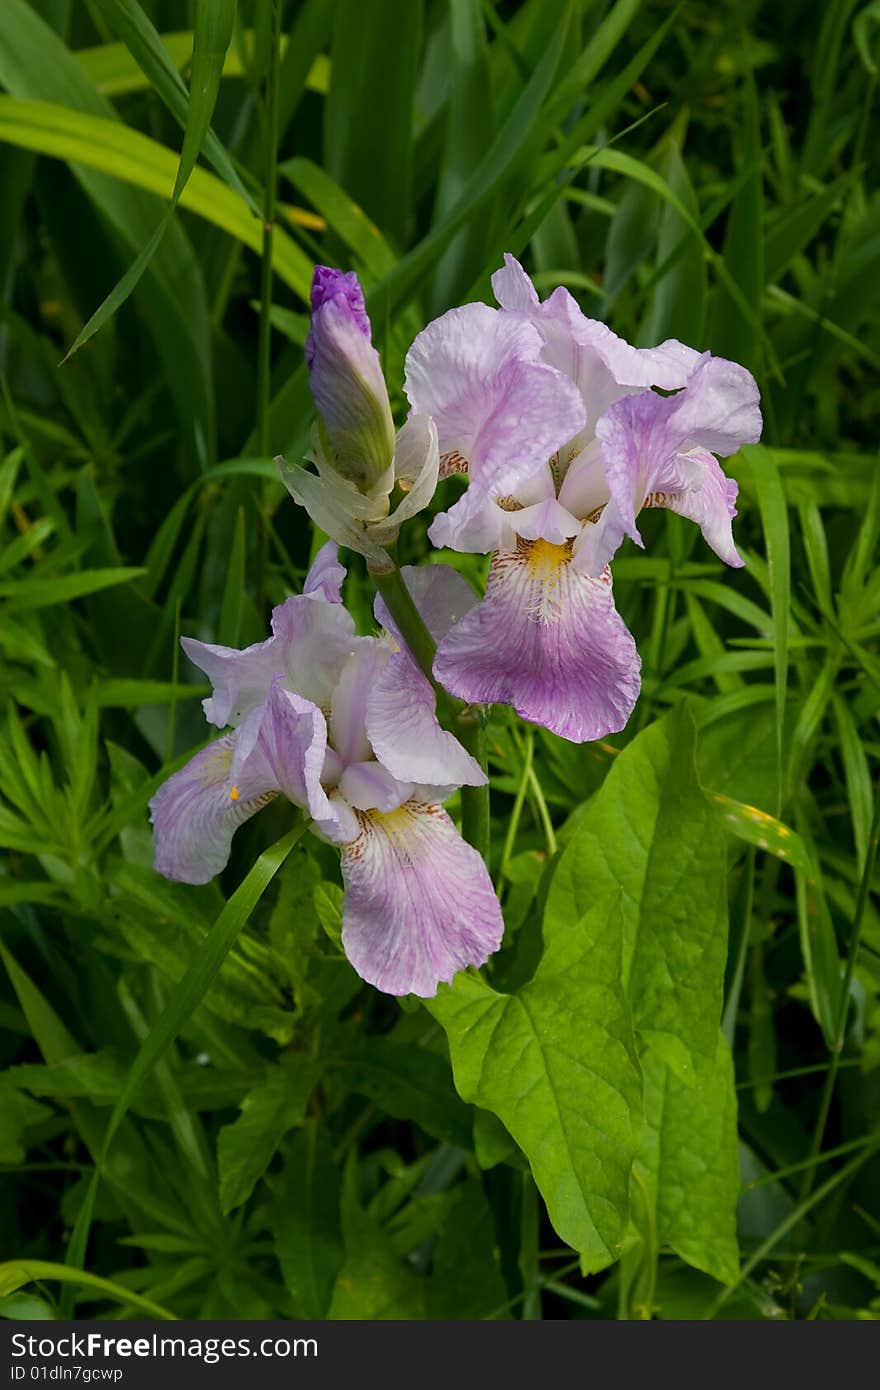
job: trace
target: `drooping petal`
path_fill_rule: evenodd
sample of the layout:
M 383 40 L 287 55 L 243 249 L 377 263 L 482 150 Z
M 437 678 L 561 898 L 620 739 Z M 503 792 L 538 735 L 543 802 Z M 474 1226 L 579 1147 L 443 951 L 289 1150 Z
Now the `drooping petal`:
M 697 523 L 707 543 L 724 562 L 732 567 L 742 567 L 744 562 L 737 552 L 733 538 L 731 522 L 736 515 L 738 488 L 736 481 L 727 477 L 713 455 L 703 450 L 694 450 L 690 456 L 699 458 L 704 466 L 703 476 L 698 486 L 685 490 L 660 494 L 658 498 L 649 500 L 648 505 L 662 505 Z
M 398 647 L 372 687 L 367 704 L 366 728 L 375 756 L 397 779 L 435 788 L 486 784 L 486 774 L 450 731 L 441 728 L 436 716 L 436 696 L 430 684 L 411 656 L 381 596 L 377 596 L 374 607 L 377 620 L 395 638 Z M 477 601 L 467 582 L 448 566 L 403 567 L 402 575 L 432 636 L 438 641 Z M 433 792 L 434 798 L 441 801 L 440 791 Z
M 345 567 L 338 561 L 338 549 L 335 541 L 329 540 L 318 550 L 305 578 L 303 589 L 304 594 L 328 603 L 341 603 L 341 589 L 347 573 Z
M 520 715 L 576 743 L 594 740 L 624 728 L 638 695 L 640 663 L 634 642 L 614 607 L 610 571 L 596 578 L 580 573 L 571 562 L 571 547 L 520 540 L 515 550 L 494 557 L 485 599 L 456 625 L 439 645 L 434 667 L 436 678 L 454 694 L 473 703 L 492 702 L 512 704 Z
M 432 416 L 438 425 L 441 455 L 458 454 L 467 464 L 471 487 L 483 496 L 508 494 L 524 481 L 584 424 L 584 410 L 576 389 L 559 373 L 538 360 L 543 342 L 533 326 L 518 316 L 504 314 L 476 302 L 444 314 L 420 333 L 407 354 L 405 391 L 414 409 Z
M 450 982 L 456 971 L 468 965 L 480 966 L 498 948 L 503 932 L 502 914 L 485 865 L 477 852 L 463 841 L 445 811 L 438 805 L 410 801 L 391 813 L 361 813 L 361 833 L 354 842 L 343 847 L 341 865 L 345 888 L 342 941 L 348 959 L 362 978 L 388 994 L 433 997 L 440 981 Z
M 149 804 L 154 833 L 154 868 L 166 878 L 192 884 L 206 883 L 223 869 L 228 861 L 232 837 L 236 829 L 271 799 L 274 789 L 271 777 L 267 781 L 262 769 L 241 779 L 241 786 L 232 781 L 231 771 L 237 734 L 231 732 L 204 748 L 160 787 Z
M 675 509 L 706 523 L 706 538 L 720 553 L 733 551 L 732 535 L 728 540 L 731 500 L 717 465 L 711 469 L 705 462 L 709 448 L 726 455 L 760 436 L 761 422 L 757 388 L 749 372 L 723 359 L 705 358 L 682 391 L 666 399 L 648 391 L 625 397 L 610 408 L 596 426 L 611 499 L 600 521 L 606 549 L 617 544 L 625 533 L 641 545 L 635 517 L 645 504 L 672 506 L 672 498 L 678 498 Z M 704 485 L 709 489 L 705 499 L 681 502 L 681 494 L 698 493 Z
M 317 266 L 313 280 L 311 325 L 305 349 L 312 393 L 326 429 L 334 468 L 363 491 L 368 493 L 387 472 L 394 451 L 394 428 L 386 387 L 378 354 L 371 344 L 370 325 L 357 275 Z

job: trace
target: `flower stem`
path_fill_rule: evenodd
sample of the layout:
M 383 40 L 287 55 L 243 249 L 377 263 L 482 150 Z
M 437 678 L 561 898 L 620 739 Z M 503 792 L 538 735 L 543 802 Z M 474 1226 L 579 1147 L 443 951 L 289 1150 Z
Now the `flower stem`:
M 451 699 L 436 680 L 433 673 L 433 663 L 436 652 L 436 645 L 404 581 L 397 565 L 389 572 L 370 571 L 371 576 L 411 654 L 439 697 L 445 702 Z
M 485 711 L 482 706 L 471 706 L 451 696 L 433 676 L 433 663 L 436 652 L 436 643 L 424 622 L 396 564 L 389 570 L 369 572 L 412 656 L 430 683 L 436 695 L 438 717 L 447 725 L 484 770 L 486 765 Z M 461 787 L 462 836 L 486 859 L 489 847 L 489 785 L 476 787 Z
M 489 852 L 490 823 L 489 787 L 488 782 L 480 786 L 461 786 L 462 835 L 486 860 Z M 486 771 L 486 719 L 484 706 L 470 706 L 461 712 L 455 721 L 454 730 L 460 742 L 479 764 Z

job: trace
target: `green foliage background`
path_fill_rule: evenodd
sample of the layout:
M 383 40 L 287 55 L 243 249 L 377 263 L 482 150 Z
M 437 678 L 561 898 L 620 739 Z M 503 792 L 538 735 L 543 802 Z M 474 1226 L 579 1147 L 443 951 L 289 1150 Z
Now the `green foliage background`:
M 880 923 L 876 908 L 880 476 L 874 451 L 880 390 L 880 199 L 876 188 L 878 5 L 566 0 L 239 0 L 4 0 L 0 13 L 0 372 L 0 683 L 8 710 L 0 735 L 0 1310 L 6 1317 L 66 1315 L 413 1318 L 874 1318 L 880 1305 Z M 223 882 L 181 889 L 153 874 L 146 804 L 153 790 L 205 737 L 195 673 L 177 659 L 180 632 L 240 645 L 263 637 L 269 608 L 300 584 L 315 539 L 276 479 L 271 454 L 301 455 L 311 416 L 302 352 L 310 268 L 316 259 L 359 270 L 398 410 L 404 351 L 428 317 L 487 290 L 504 249 L 522 256 L 543 292 L 565 282 L 589 312 L 638 344 L 673 336 L 748 364 L 762 386 L 766 438 L 734 459 L 744 571 L 724 571 L 691 527 L 667 512 L 645 517 L 646 552 L 620 551 L 615 593 L 644 658 L 644 691 L 630 728 L 612 744 L 574 747 L 496 711 L 490 729 L 494 870 L 506 914 L 505 946 L 482 976 L 467 974 L 426 1005 L 386 998 L 361 985 L 339 951 L 340 890 L 334 853 L 299 835 L 278 802 L 240 831 Z M 347 598 L 369 631 L 371 586 L 355 563 Z M 404 536 L 405 560 L 431 559 L 421 521 Z M 479 586 L 482 558 L 451 557 Z

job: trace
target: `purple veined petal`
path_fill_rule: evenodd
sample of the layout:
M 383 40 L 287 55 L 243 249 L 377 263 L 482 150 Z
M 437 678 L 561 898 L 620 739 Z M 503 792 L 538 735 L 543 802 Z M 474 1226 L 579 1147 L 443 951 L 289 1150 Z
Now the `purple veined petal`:
M 358 813 L 351 807 L 338 790 L 330 790 L 328 798 L 329 810 L 327 816 L 313 819 L 310 829 L 318 838 L 337 846 L 345 845 L 357 839 L 361 832 L 361 823 Z
M 586 522 L 574 543 L 572 561 L 574 568 L 581 574 L 596 577 L 600 576 L 613 558 L 627 532 L 614 502 L 610 501 L 595 520 Z M 636 543 L 642 548 L 641 536 L 637 536 Z
M 397 779 L 433 788 L 431 800 L 441 801 L 458 785 L 484 785 L 488 779 L 482 768 L 451 733 L 441 728 L 436 717 L 436 698 L 432 687 L 410 655 L 380 595 L 374 602 L 375 617 L 399 645 L 375 683 L 368 699 L 366 729 L 375 755 Z M 446 565 L 402 568 L 401 574 L 434 641 L 441 639 L 478 601 L 466 580 Z
M 262 766 L 243 769 L 240 784 L 234 782 L 231 773 L 238 732 L 225 735 L 204 748 L 159 788 L 149 803 L 154 835 L 154 868 L 167 879 L 193 884 L 203 884 L 222 871 L 228 861 L 232 837 L 238 826 L 251 817 L 276 794 L 273 783 Z
M 366 721 L 369 696 L 392 654 L 389 646 L 377 638 L 360 638 L 358 647 L 343 667 L 331 696 L 329 725 L 332 744 L 345 766 L 369 761 L 374 754 L 367 734 Z
M 752 374 L 739 364 L 707 354 L 690 378 L 685 389 L 669 399 L 666 433 L 671 452 L 681 452 L 696 445 L 724 457 L 735 454 L 743 445 L 758 442 L 763 431 L 758 387 Z
M 701 359 L 699 352 L 672 338 L 653 348 L 636 348 L 620 338 L 602 322 L 588 318 L 568 291 L 561 285 L 542 303 L 529 277 L 515 258 L 506 252 L 503 267 L 492 276 L 492 285 L 497 301 L 505 311 L 525 314 L 535 323 L 551 350 L 546 359 L 577 382 L 591 366 L 584 356 L 592 352 L 599 358 L 618 387 L 642 388 L 652 386 L 673 390 L 684 386 Z M 588 375 L 581 384 L 588 386 Z
M 401 576 L 433 638 L 437 641 L 476 604 L 477 598 L 467 581 L 449 565 L 438 564 L 419 566 L 402 566 Z M 395 637 L 399 645 L 403 645 L 401 635 L 381 595 L 377 594 L 374 603 L 374 615 L 379 625 Z
M 322 711 L 312 703 L 283 686 L 283 677 L 275 677 L 269 697 L 263 706 L 251 712 L 239 728 L 230 770 L 232 782 L 239 792 L 253 780 L 281 791 L 290 801 L 304 809 L 315 819 L 329 815 L 329 802 L 321 781 L 327 749 L 327 724 Z
M 330 539 L 318 550 L 305 578 L 303 589 L 303 594 L 328 603 L 340 603 L 342 585 L 348 572 L 338 559 L 338 548 L 335 542 Z
M 435 694 L 428 681 L 405 650 L 394 653 L 370 692 L 367 709 L 366 727 L 373 753 L 398 781 L 436 787 L 486 784 L 486 774 L 452 734 L 441 727 L 437 721 Z M 434 790 L 433 799 L 446 799 Z
M 610 408 L 596 426 L 611 497 L 605 527 L 620 529 L 641 545 L 636 515 L 645 504 L 671 506 L 671 497 L 698 492 L 696 466 L 710 448 L 726 455 L 760 436 L 761 422 L 757 388 L 749 372 L 723 359 L 707 358 L 700 365 L 685 389 L 667 399 L 648 391 L 625 397 Z M 734 555 L 732 537 L 728 541 L 723 512 L 730 518 L 729 499 L 714 470 L 702 465 L 709 492 L 703 503 L 676 504 L 676 511 L 686 506 L 705 519 L 721 549 Z
M 586 742 L 623 729 L 638 696 L 640 663 L 635 644 L 614 606 L 610 571 L 596 577 L 583 574 L 571 563 L 571 547 L 519 541 L 515 550 L 494 557 L 485 599 L 459 622 L 439 645 L 434 667 L 436 677 L 452 693 L 472 703 L 511 703 L 521 716 L 575 742 Z
M 344 886 L 342 945 L 350 962 L 362 978 L 388 994 L 433 997 L 440 982 L 450 982 L 457 971 L 469 965 L 481 966 L 501 943 L 504 920 L 485 865 L 477 852 L 462 839 L 446 812 L 438 805 L 410 801 L 389 814 L 367 813 L 361 815 L 362 832 L 354 842 L 342 848 L 341 864 Z
M 202 702 L 205 715 L 208 721 L 220 728 L 238 724 L 254 708 L 266 699 L 273 678 L 283 666 L 284 654 L 274 636 L 242 650 L 202 642 L 193 638 L 181 637 L 181 645 L 188 658 L 208 676 L 213 688 L 213 694 Z
M 479 496 L 469 489 L 445 512 L 438 513 L 428 529 L 428 535 L 434 547 L 451 549 L 464 553 L 486 554 L 503 547 L 507 543 L 512 544 L 514 534 L 509 513 L 502 510 L 493 499 Z
M 704 465 L 704 473 L 699 486 L 675 492 L 664 493 L 648 499 L 647 506 L 663 506 L 684 516 L 698 524 L 707 543 L 724 562 L 732 567 L 742 567 L 744 563 L 734 544 L 731 522 L 736 515 L 737 483 L 725 475 L 714 456 L 705 450 L 694 450 L 691 457 L 698 457 Z M 677 455 L 680 461 L 687 456 Z
M 394 427 L 380 359 L 370 340 L 370 326 L 356 275 L 319 266 L 313 279 L 311 325 L 305 348 L 312 393 L 328 434 L 334 467 L 363 491 L 369 491 L 387 470 L 394 450 Z
M 412 796 L 414 789 L 413 782 L 400 782 L 378 762 L 373 760 L 359 763 L 351 763 L 345 768 L 339 783 L 339 794 L 355 809 L 363 811 L 376 810 L 383 812 L 393 811 Z
M 540 314 L 541 302 L 533 283 L 518 260 L 511 253 L 505 253 L 502 267 L 491 276 L 492 290 L 499 305 L 506 311 L 522 313 L 531 317 Z
M 332 692 L 347 660 L 367 639 L 356 636 L 353 618 L 340 603 L 322 601 L 314 594 L 291 597 L 273 610 L 272 624 L 283 658 L 279 665 L 285 686 L 324 710 L 329 707 Z
M 432 416 L 438 427 L 441 456 L 456 455 L 467 463 L 471 487 L 482 496 L 509 494 L 584 425 L 584 408 L 574 387 L 561 374 L 538 360 L 543 342 L 534 327 L 520 316 L 503 314 L 478 302 L 447 312 L 420 333 L 407 354 L 405 390 L 413 409 Z

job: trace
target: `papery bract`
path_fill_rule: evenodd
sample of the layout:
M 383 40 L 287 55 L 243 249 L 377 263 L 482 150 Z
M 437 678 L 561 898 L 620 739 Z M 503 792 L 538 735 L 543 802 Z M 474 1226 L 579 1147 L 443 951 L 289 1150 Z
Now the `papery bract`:
M 457 786 L 484 784 L 486 774 L 460 744 L 437 724 L 434 691 L 395 636 L 359 637 L 338 596 L 343 572 L 331 543 L 316 556 L 302 595 L 290 598 L 272 613 L 272 637 L 242 652 L 184 639 L 187 654 L 212 678 L 215 693 L 205 702 L 208 719 L 235 727 L 199 753 L 159 789 L 151 803 L 157 869 L 167 877 L 190 883 L 204 883 L 224 868 L 235 829 L 279 793 L 308 812 L 315 832 L 340 847 L 344 886 L 343 947 L 361 976 L 387 993 L 430 995 L 464 965 L 483 963 L 501 942 L 501 911 L 482 858 L 463 840 L 440 804 Z M 429 597 L 419 574 L 410 576 L 417 602 L 424 591 L 436 635 L 442 635 L 464 607 L 461 579 L 443 566 L 431 568 Z

